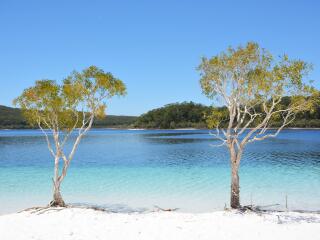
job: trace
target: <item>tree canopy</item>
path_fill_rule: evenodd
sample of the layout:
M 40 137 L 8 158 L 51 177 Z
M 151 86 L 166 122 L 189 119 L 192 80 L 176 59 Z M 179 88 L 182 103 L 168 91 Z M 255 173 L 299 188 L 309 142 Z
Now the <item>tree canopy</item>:
M 104 117 L 106 106 L 103 99 L 109 98 L 115 95 L 123 95 L 127 92 L 125 86 L 120 80 L 115 78 L 111 73 L 106 73 L 102 70 L 94 66 L 92 66 L 80 72 L 74 71 L 71 75 L 64 79 L 62 85 L 57 84 L 56 81 L 46 79 L 36 81 L 35 86 L 26 89 L 19 97 L 14 100 L 14 104 L 20 106 L 24 116 L 29 124 L 57 130 L 62 130 L 80 126 L 87 113 L 93 112 L 94 117 Z
M 312 106 L 312 102 L 309 97 L 316 92 L 304 79 L 311 68 L 310 65 L 301 60 L 290 60 L 287 55 L 283 55 L 278 61 L 267 51 L 255 43 L 249 42 L 245 47 L 229 48 L 224 52 L 211 58 L 203 58 L 201 63 L 198 68 L 201 75 L 200 83 L 204 94 L 209 98 L 225 106 L 228 114 L 227 119 L 225 114 L 219 113 L 214 109 L 210 117 L 211 125 L 216 127 L 220 124 L 226 121 L 232 125 L 229 126 L 237 130 L 241 128 L 252 126 L 267 127 L 274 122 L 285 121 L 285 126 L 290 125 L 295 120 L 296 113 L 309 110 Z

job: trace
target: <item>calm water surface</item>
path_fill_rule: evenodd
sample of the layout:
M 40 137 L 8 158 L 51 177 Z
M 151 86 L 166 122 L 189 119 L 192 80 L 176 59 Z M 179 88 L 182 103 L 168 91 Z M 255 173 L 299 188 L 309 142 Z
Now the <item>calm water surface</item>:
M 151 209 L 156 205 L 165 208 L 178 208 L 185 212 L 205 212 L 222 209 L 225 204 L 229 204 L 230 173 L 228 153 L 226 147 L 216 147 L 210 146 L 216 143 L 206 130 L 93 130 L 82 141 L 63 184 L 62 191 L 63 196 L 68 203 L 83 203 L 103 205 L 116 211 L 125 211 Z M 284 208 L 286 194 L 288 198 L 289 209 L 320 210 L 320 130 L 285 130 L 276 138 L 248 145 L 243 157 L 240 170 L 241 200 L 242 204 L 270 205 L 279 204 L 278 208 Z M 45 205 L 51 200 L 53 161 L 48 152 L 45 140 L 40 131 L 34 130 L 0 130 L 0 214 L 6 213 L 37 205 Z

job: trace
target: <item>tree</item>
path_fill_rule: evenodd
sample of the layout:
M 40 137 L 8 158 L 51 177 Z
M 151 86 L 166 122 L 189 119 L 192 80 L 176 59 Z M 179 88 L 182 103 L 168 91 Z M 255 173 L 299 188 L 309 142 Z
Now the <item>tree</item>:
M 111 73 L 107 73 L 93 65 L 81 72 L 74 71 L 71 75 L 64 79 L 61 85 L 52 80 L 42 80 L 36 81 L 35 85 L 24 90 L 20 96 L 14 100 L 14 104 L 20 106 L 26 119 L 31 125 L 39 127 L 45 136 L 48 148 L 54 160 L 53 193 L 53 199 L 50 203 L 50 206 L 59 206 L 63 207 L 66 205 L 62 197 L 60 190 L 61 184 L 67 173 L 68 168 L 73 158 L 77 148 L 82 138 L 91 128 L 95 117 L 104 117 L 106 107 L 105 100 L 116 95 L 125 95 L 126 91 L 126 87 L 122 81 L 114 77 Z M 73 143 L 70 152 L 66 153 L 65 145 L 68 141 Z M 75 138 L 69 138 L 74 132 Z M 59 165 L 62 161 L 62 166 Z
M 230 202 L 231 208 L 240 208 L 240 189 L 238 172 L 242 155 L 247 144 L 252 142 L 259 141 L 272 137 L 276 137 L 280 131 L 294 120 L 296 113 L 303 111 L 310 106 L 311 98 L 309 97 L 314 90 L 308 83 L 305 83 L 305 77 L 308 73 L 311 66 L 303 61 L 299 60 L 291 60 L 285 55 L 276 61 L 270 53 L 255 43 L 250 42 L 244 47 L 230 48 L 225 52 L 210 58 L 203 58 L 198 68 L 201 76 L 200 82 L 203 92 L 208 98 L 212 99 L 226 107 L 226 111 L 218 111 L 214 109 L 208 120 L 210 126 L 217 128 L 213 134 L 215 138 L 221 140 L 223 145 L 227 146 L 230 154 L 231 174 L 231 198 Z M 273 121 L 281 122 L 281 125 L 275 130 L 269 130 Z M 285 96 L 290 96 L 290 102 L 285 102 Z M 221 124 L 227 124 L 226 128 L 220 128 Z

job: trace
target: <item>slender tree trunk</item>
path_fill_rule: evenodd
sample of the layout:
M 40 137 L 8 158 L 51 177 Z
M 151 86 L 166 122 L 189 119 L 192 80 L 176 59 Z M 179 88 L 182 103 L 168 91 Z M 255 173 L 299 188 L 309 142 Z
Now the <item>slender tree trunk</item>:
M 231 208 L 236 209 L 240 208 L 240 191 L 239 176 L 238 172 L 241 158 L 242 154 L 242 149 L 238 148 L 236 151 L 234 143 L 233 143 L 229 145 L 230 154 L 231 174 L 231 193 L 230 204 Z
M 77 148 L 83 136 L 91 127 L 93 123 L 94 115 L 91 115 L 90 122 L 89 120 L 89 125 L 79 134 L 76 140 L 70 153 L 68 158 L 65 156 L 61 148 L 61 144 L 59 142 L 59 130 L 54 130 L 53 133 L 56 149 L 56 153 L 54 157 L 55 158 L 54 165 L 53 189 L 53 199 L 50 203 L 49 206 L 54 206 L 65 207 L 66 205 L 62 197 L 60 190 L 60 186 L 67 173 L 68 168 L 70 163 Z M 59 161 L 62 157 L 63 161 L 63 166 L 61 174 L 59 174 Z M 81 131 L 83 129 L 84 125 L 81 127 Z
M 59 156 L 58 154 L 55 158 L 54 172 L 53 185 L 53 199 L 50 203 L 50 204 L 48 205 L 53 206 L 65 207 L 66 205 L 63 199 L 61 194 L 60 189 L 61 182 L 59 178 Z
M 53 199 L 50 204 L 50 206 L 54 206 L 65 207 L 66 205 L 62 197 L 60 190 L 60 183 L 54 183 L 54 186 Z
M 239 183 L 238 166 L 234 163 L 232 163 L 231 170 L 231 195 L 230 204 L 231 208 L 236 209 L 240 207 L 240 187 Z

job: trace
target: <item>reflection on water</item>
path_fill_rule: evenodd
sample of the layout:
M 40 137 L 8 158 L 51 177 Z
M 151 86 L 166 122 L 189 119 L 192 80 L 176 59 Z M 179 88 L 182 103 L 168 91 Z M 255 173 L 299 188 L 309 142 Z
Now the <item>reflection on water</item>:
M 140 131 L 118 130 L 93 130 L 81 143 L 63 186 L 64 197 L 70 202 L 87 202 L 110 206 L 128 206 L 123 209 L 150 209 L 155 205 L 170 208 L 178 207 L 183 211 L 204 212 L 222 208 L 229 200 L 230 171 L 229 166 L 229 155 L 226 147 L 211 147 L 218 142 L 209 135 L 207 130 L 144 130 Z M 311 210 L 320 209 L 320 142 L 318 130 L 285 130 L 276 138 L 248 145 L 243 156 L 240 172 L 241 190 L 241 199 L 243 204 L 255 203 L 260 205 L 279 204 L 283 208 L 285 196 L 288 195 L 290 209 L 306 209 Z M 0 212 L 8 212 L 39 204 L 45 204 L 51 199 L 51 182 L 53 162 L 48 152 L 45 140 L 40 131 L 34 130 L 9 130 L 0 132 Z

